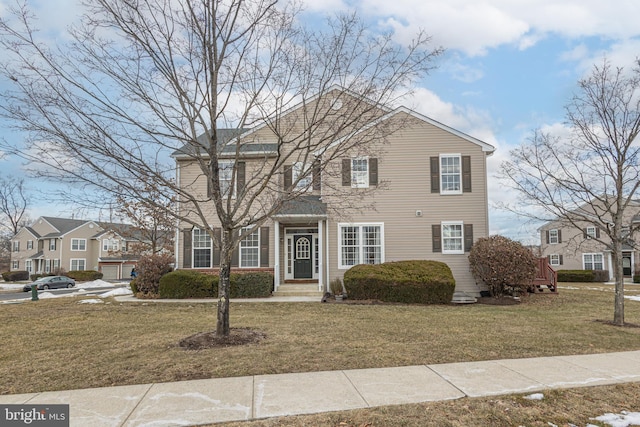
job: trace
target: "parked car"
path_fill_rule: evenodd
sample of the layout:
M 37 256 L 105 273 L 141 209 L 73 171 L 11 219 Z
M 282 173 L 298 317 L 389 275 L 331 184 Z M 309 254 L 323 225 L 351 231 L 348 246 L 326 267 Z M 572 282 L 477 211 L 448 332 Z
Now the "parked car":
M 69 277 L 63 276 L 48 276 L 37 279 L 35 282 L 26 285 L 22 288 L 26 292 L 30 292 L 33 285 L 37 286 L 37 290 L 43 290 L 59 288 L 71 288 L 75 286 L 75 281 Z

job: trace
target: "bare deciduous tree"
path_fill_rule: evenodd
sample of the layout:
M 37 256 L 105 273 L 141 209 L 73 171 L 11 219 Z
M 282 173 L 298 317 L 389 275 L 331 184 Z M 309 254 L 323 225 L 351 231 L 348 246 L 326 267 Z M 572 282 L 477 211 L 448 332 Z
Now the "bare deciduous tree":
M 623 245 L 634 244 L 634 235 L 638 230 L 639 223 L 631 223 L 630 217 L 639 212 L 637 201 L 640 176 L 639 142 L 637 138 L 640 131 L 640 69 L 629 71 L 613 67 L 606 59 L 601 66 L 594 66 L 590 75 L 579 81 L 578 90 L 566 107 L 566 117 L 569 133 L 566 137 L 535 131 L 529 142 L 511 151 L 511 160 L 503 163 L 500 177 L 519 192 L 519 204 L 511 209 L 526 217 L 544 221 L 557 220 L 581 231 L 587 224 L 602 230 L 598 239 L 612 254 L 615 283 L 614 324 L 624 325 Z
M 371 34 L 355 15 L 344 15 L 328 20 L 327 26 L 305 23 L 298 3 L 263 0 L 140 0 L 94 0 L 80 25 L 71 28 L 68 44 L 51 47 L 38 38 L 25 7 L 16 8 L 13 20 L 0 20 L 0 42 L 6 53 L 0 72 L 14 85 L 5 93 L 0 111 L 17 129 L 28 133 L 27 148 L 6 146 L 7 151 L 47 166 L 38 169 L 41 175 L 92 188 L 99 193 L 128 197 L 142 197 L 147 184 L 177 197 L 180 209 L 173 212 L 180 220 L 207 231 L 214 240 L 213 224 L 221 225 L 221 254 L 217 334 L 229 335 L 229 277 L 232 252 L 242 238 L 303 193 L 297 184 L 318 169 L 324 174 L 333 174 L 332 161 L 347 152 L 367 149 L 401 127 L 399 122 L 376 121 L 409 92 L 414 82 L 428 72 L 442 49 L 429 47 L 429 37 L 420 32 L 409 46 L 398 46 L 389 34 Z M 261 165 L 239 189 L 235 182 L 240 162 L 246 155 L 248 144 L 261 142 L 257 138 L 241 139 L 242 132 L 259 124 L 273 134 L 274 155 L 265 156 Z M 175 179 L 175 163 L 167 157 L 177 149 L 199 167 L 200 177 L 205 177 L 210 191 L 203 195 L 197 186 L 180 185 Z M 317 98 L 336 84 L 349 94 L 339 116 L 334 110 L 335 100 Z M 285 191 L 281 184 L 284 166 L 296 162 L 307 165 Z M 220 156 L 237 160 L 230 167 Z M 293 105 L 303 106 L 291 114 Z M 227 198 L 230 187 L 236 194 Z
M 26 193 L 23 179 L 16 179 L 12 177 L 4 178 L 0 177 L 0 214 L 3 219 L 0 223 L 0 227 L 11 233 L 11 236 L 15 235 L 25 223 L 28 219 L 26 212 L 29 205 L 29 200 Z

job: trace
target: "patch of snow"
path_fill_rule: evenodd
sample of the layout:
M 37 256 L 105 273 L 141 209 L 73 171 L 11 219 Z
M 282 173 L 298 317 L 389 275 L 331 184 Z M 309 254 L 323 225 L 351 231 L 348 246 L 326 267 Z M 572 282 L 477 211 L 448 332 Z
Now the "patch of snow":
M 640 296 L 626 296 L 623 298 L 635 301 L 640 301 Z
M 6 283 L 1 283 L 0 286 L 0 290 L 20 291 L 24 288 L 24 284 Z
M 76 285 L 77 288 L 84 289 L 102 287 L 112 287 L 115 285 L 114 284 L 100 279 L 88 282 L 78 283 Z
M 531 400 L 543 400 L 544 398 L 544 394 L 542 393 L 535 393 L 524 397 L 524 399 Z
M 41 299 L 54 298 L 58 298 L 62 296 L 64 296 L 64 294 L 54 294 L 50 292 L 42 292 L 38 294 L 38 298 Z
M 113 290 L 98 295 L 102 298 L 110 297 L 112 296 L 131 295 L 133 294 L 131 290 L 129 288 L 125 288 L 121 287 L 122 288 L 117 288 Z
M 595 420 L 600 421 L 613 427 L 626 427 L 634 425 L 640 425 L 640 412 L 632 412 L 622 411 L 621 414 L 617 414 L 607 413 L 601 416 L 594 418 Z
M 83 300 L 78 301 L 79 304 L 101 304 L 105 302 L 99 299 L 85 299 Z

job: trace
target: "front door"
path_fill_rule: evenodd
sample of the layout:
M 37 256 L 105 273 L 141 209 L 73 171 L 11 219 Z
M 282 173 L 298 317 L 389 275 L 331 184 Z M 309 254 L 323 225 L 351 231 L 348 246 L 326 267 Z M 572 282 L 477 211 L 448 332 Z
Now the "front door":
M 631 277 L 632 273 L 631 268 L 631 254 L 625 253 L 624 252 L 622 260 L 623 268 L 623 276 L 627 277 Z
M 311 279 L 313 276 L 313 235 L 295 235 L 293 243 L 293 253 L 294 275 L 294 279 Z

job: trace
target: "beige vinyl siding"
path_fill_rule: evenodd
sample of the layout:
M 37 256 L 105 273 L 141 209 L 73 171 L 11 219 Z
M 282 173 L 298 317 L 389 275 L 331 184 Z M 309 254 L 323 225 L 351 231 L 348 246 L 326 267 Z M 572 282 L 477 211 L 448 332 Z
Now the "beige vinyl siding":
M 101 228 L 92 223 L 87 223 L 75 229 L 64 235 L 62 241 L 58 241 L 59 248 L 62 255 L 61 263 L 61 267 L 68 271 L 71 269 L 71 259 L 85 259 L 85 270 L 98 270 L 98 265 L 99 247 L 102 242 L 91 238 L 102 230 Z M 71 243 L 72 239 L 86 239 L 86 249 L 83 251 L 71 251 Z
M 329 232 L 330 262 L 331 268 L 329 280 L 343 275 L 345 270 L 338 270 L 338 222 L 367 223 L 384 223 L 385 261 L 417 259 L 428 259 L 446 262 L 453 271 L 458 290 L 477 293 L 478 287 L 469 271 L 468 254 L 452 255 L 432 252 L 431 226 L 446 221 L 461 221 L 465 224 L 472 224 L 474 239 L 488 235 L 487 188 L 486 181 L 485 154 L 480 147 L 434 126 L 417 120 L 415 124 L 401 133 L 395 134 L 384 148 L 386 152 L 378 159 L 379 181 L 388 183 L 386 189 L 374 193 L 375 209 L 351 214 L 349 218 L 332 218 Z M 471 156 L 472 192 L 454 195 L 431 194 L 429 158 L 441 153 L 457 153 Z M 422 216 L 416 216 L 416 211 L 420 211 Z

